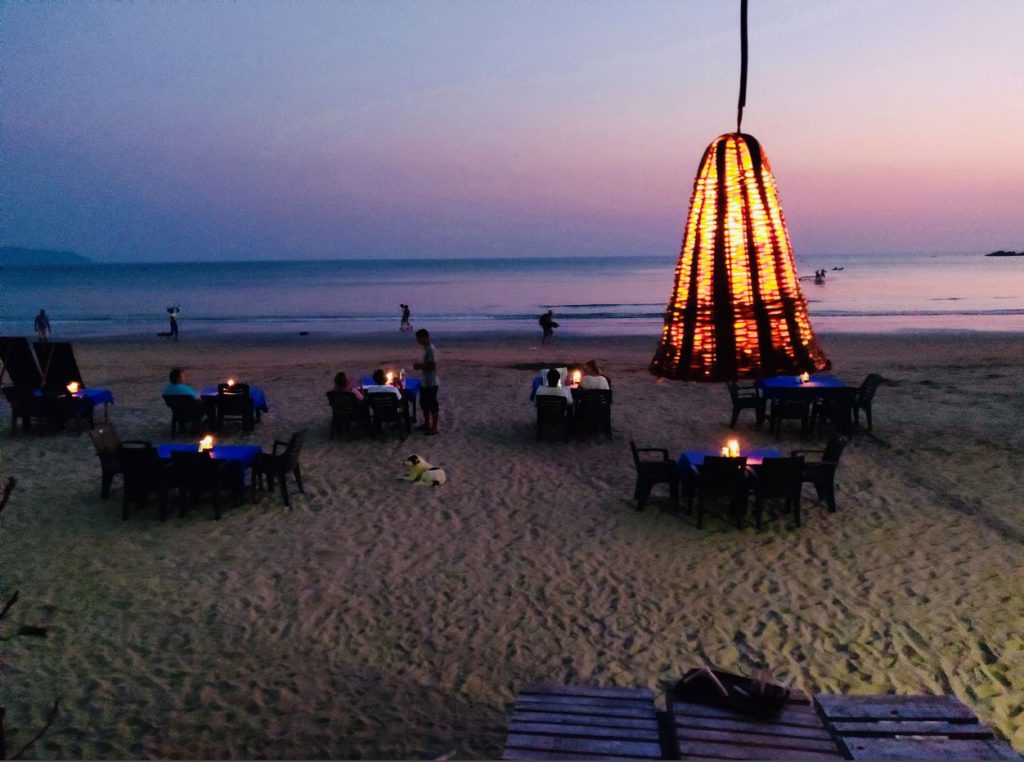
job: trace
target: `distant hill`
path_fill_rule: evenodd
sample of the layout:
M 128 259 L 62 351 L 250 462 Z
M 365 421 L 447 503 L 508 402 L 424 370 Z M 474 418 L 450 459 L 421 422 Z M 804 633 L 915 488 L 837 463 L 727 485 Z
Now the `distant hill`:
M 71 252 L 11 247 L 0 247 L 0 266 L 41 266 L 90 264 L 91 260 L 83 256 Z
M 1018 252 L 1003 250 L 998 250 L 1000 251 L 995 251 L 985 255 L 985 256 L 990 257 L 1007 257 L 1024 256 L 1024 252 Z

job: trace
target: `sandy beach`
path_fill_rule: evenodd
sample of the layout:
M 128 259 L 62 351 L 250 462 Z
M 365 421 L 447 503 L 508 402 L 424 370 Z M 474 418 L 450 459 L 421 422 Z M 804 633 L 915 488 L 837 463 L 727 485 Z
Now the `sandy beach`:
M 155 340 L 79 341 L 75 350 L 87 383 L 114 391 L 112 418 L 124 439 L 168 440 L 169 414 L 159 395 L 169 367 L 184 365 L 196 387 L 231 377 L 263 386 L 271 408 L 250 437 L 231 429 L 223 440 L 269 445 L 301 427 L 311 431 L 302 462 L 307 491 L 286 510 L 275 494 L 227 511 L 218 523 L 208 505 L 160 523 L 154 505 L 122 522 L 120 478 L 109 501 L 99 499 L 100 468 L 85 430 L 10 438 L 3 417 L 2 472 L 20 483 L 0 523 L 3 585 L 22 594 L 12 620 L 50 625 L 50 638 L 7 642 L 1 657 L 10 747 L 41 723 L 53 698 L 61 697 L 61 714 L 33 753 L 42 757 L 497 757 L 504 741 L 508 705 L 522 681 L 653 687 L 704 661 L 741 672 L 765 664 L 807 691 L 954 693 L 1024 752 L 1024 530 L 1019 462 L 1024 452 L 1024 341 L 1013 335 L 823 336 L 835 373 L 852 385 L 876 371 L 887 379 L 875 400 L 875 433 L 856 437 L 837 475 L 839 513 L 829 514 L 805 490 L 803 528 L 776 519 L 763 531 L 673 514 L 663 491 L 643 513 L 634 510 L 629 440 L 679 451 L 724 443 L 730 408 L 725 386 L 657 382 L 645 371 L 656 343 L 653 338 L 571 339 L 539 348 L 536 335 L 449 339 L 439 334 L 441 436 L 329 439 L 325 392 L 336 370 L 362 375 L 377 367 L 411 367 L 419 354 L 410 336 L 384 339 L 247 338 L 169 343 Z M 581 362 L 600 359 L 615 388 L 613 440 L 534 442 L 528 364 Z M 449 483 L 435 490 L 394 480 L 411 452 L 447 468 Z M 746 412 L 735 432 L 743 444 L 772 445 Z M 815 446 L 792 426 L 780 449 Z

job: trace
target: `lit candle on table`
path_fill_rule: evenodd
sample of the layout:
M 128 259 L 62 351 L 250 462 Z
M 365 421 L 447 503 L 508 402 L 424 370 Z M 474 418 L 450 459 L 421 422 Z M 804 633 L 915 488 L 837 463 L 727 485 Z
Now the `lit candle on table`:
M 805 372 L 801 374 L 799 378 L 801 383 L 805 383 L 809 382 L 810 378 L 810 377 L 809 373 Z
M 574 384 L 580 384 L 582 379 L 582 374 L 580 370 L 575 370 L 572 375 L 572 379 Z
M 227 386 L 231 387 L 235 384 L 235 380 L 233 378 L 229 378 L 227 381 Z
M 720 455 L 723 457 L 729 457 L 729 449 L 726 445 L 721 448 Z
M 395 376 L 394 372 L 389 370 L 386 374 L 386 385 L 393 385 L 394 377 Z
M 214 443 L 214 439 L 211 435 L 207 435 L 201 439 L 199 443 L 199 452 L 203 452 L 208 450 L 212 450 Z
M 66 387 L 69 393 L 74 394 L 78 392 L 80 388 L 80 384 L 77 382 L 69 382 Z
M 739 440 L 733 439 L 727 441 L 727 444 L 729 453 L 728 453 L 730 457 L 739 457 L 740 453 L 740 449 L 738 441 Z

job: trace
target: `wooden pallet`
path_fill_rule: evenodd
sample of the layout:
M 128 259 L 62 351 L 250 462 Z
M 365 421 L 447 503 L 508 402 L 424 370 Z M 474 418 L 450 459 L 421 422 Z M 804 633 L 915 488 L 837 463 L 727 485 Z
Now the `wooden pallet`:
M 901 696 L 887 695 L 865 696 L 819 695 L 815 697 L 825 721 L 852 760 L 898 760 L 1020 759 L 1009 745 L 997 738 L 991 730 L 980 722 L 971 710 L 953 696 Z
M 517 697 L 503 756 L 506 760 L 575 759 L 663 759 L 657 712 L 654 705 L 654 694 L 650 690 L 533 684 L 524 686 Z
M 757 759 L 800 760 L 820 759 L 833 760 L 844 759 L 843 754 L 806 694 L 794 691 L 778 716 L 768 720 L 760 719 L 726 709 L 676 700 L 668 689 L 667 701 L 670 723 L 675 735 L 674 744 L 680 758 Z

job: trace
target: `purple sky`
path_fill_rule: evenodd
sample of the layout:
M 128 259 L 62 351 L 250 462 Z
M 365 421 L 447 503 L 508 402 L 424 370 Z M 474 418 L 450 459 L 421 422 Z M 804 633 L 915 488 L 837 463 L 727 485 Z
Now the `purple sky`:
M 191 259 L 677 254 L 696 167 L 708 142 L 734 127 L 738 72 L 738 0 L 559 2 L 555 0 L 246 3 L 8 3 L 0 4 L 2 113 L 0 244 L 72 250 L 98 259 L 152 261 Z M 802 0 L 751 0 L 751 73 L 744 128 L 761 139 L 775 170 L 797 253 L 967 251 L 1024 246 L 1024 3 L 1019 0 Z

